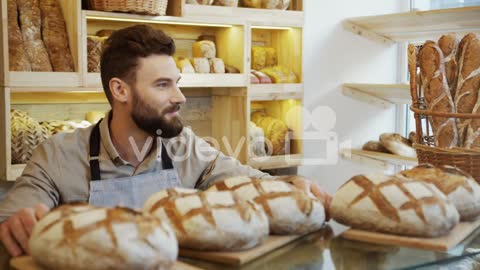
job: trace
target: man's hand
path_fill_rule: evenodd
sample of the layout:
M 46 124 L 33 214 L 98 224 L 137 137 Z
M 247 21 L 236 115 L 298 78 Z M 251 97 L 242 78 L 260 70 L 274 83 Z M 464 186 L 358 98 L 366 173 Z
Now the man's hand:
M 41 218 L 50 210 L 46 205 L 40 203 L 35 206 L 35 208 L 25 208 L 21 209 L 2 223 L 0 225 L 0 239 L 12 257 L 16 257 L 24 254 L 28 254 L 28 241 L 35 224 Z
M 332 199 L 330 195 L 326 192 L 324 190 L 320 185 L 312 181 L 305 178 L 305 177 L 293 175 L 294 176 L 281 176 L 276 178 L 279 180 L 285 181 L 292 184 L 296 187 L 300 189 L 313 194 L 317 198 L 321 201 L 324 206 L 326 215 L 326 220 L 329 220 L 328 210 Z

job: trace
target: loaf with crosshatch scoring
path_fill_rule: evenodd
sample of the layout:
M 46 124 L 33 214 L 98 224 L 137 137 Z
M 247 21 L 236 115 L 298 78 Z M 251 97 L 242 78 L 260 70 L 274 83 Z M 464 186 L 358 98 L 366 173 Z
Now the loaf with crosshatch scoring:
M 252 178 L 245 176 L 237 176 L 228 178 L 213 185 L 206 191 L 230 190 L 245 200 L 251 200 L 262 206 L 268 216 L 270 225 L 270 230 L 272 234 L 302 234 L 314 231 L 320 229 L 325 221 L 325 212 L 323 204 L 312 195 L 291 185 L 284 181 L 270 180 L 263 180 Z
M 355 175 L 337 190 L 333 197 L 330 207 L 330 215 L 336 222 L 358 229 L 410 236 L 427 237 L 435 237 L 447 234 L 459 221 L 459 213 L 453 204 L 447 199 L 445 195 L 432 184 L 421 181 L 409 181 L 393 176 L 388 176 L 381 174 Z
M 96 207 L 86 204 L 75 204 L 71 205 L 63 205 L 54 209 L 41 219 L 34 227 L 29 243 L 30 254 L 36 262 L 48 269 L 90 270 L 111 269 L 129 270 L 158 269 L 170 269 L 175 262 L 178 254 L 178 244 L 173 231 L 167 224 L 151 216 L 126 208 L 119 207 L 113 208 L 106 208 Z
M 161 191 L 152 195 L 144 205 L 144 212 L 149 213 L 160 219 L 168 222 L 175 231 L 180 247 L 189 249 L 217 251 L 239 250 L 251 248 L 261 243 L 269 234 L 268 220 L 262 208 L 253 202 L 241 200 L 231 191 L 213 192 L 202 192 L 190 189 L 176 188 Z

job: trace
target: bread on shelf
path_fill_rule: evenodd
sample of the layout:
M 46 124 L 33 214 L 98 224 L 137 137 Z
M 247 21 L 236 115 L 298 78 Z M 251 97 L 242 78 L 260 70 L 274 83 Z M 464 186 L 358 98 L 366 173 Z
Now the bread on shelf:
M 253 70 L 251 70 L 251 74 L 252 74 L 256 77 L 257 77 L 260 84 L 271 84 L 272 82 L 272 81 L 269 76 L 268 76 L 264 73 L 259 71 Z
M 369 151 L 385 153 L 393 154 L 380 142 L 378 141 L 369 141 L 362 146 L 362 150 Z
M 7 4 L 8 26 L 8 37 L 9 59 L 9 71 L 31 71 L 31 65 L 24 47 L 23 39 L 18 22 L 18 16 L 17 5 L 16 0 L 8 0 Z
M 214 0 L 214 1 L 213 5 L 224 6 L 233 7 L 237 7 L 238 5 L 238 0 Z
M 259 127 L 263 129 L 265 136 L 267 140 L 267 144 L 268 154 L 275 155 L 282 155 L 286 154 L 286 139 L 288 130 L 288 126 L 282 121 L 278 119 L 268 116 L 263 112 L 260 111 L 252 113 L 251 117 L 251 121 L 255 123 Z
M 196 57 L 192 59 L 193 65 L 196 73 L 210 73 L 210 64 L 208 58 L 202 57 Z
M 188 74 L 195 73 L 195 70 L 192 64 L 188 58 L 182 57 L 177 57 L 175 58 L 176 64 L 177 66 L 180 71 L 180 73 Z
M 225 66 L 224 61 L 220 58 L 211 58 L 209 59 L 210 67 L 210 73 L 223 74 L 225 73 Z
M 458 71 L 457 54 L 458 44 L 459 42 L 455 34 L 447 34 L 440 37 L 438 41 L 438 45 L 442 52 L 444 56 L 445 62 L 445 73 L 449 88 L 451 93 L 451 97 L 454 98 L 457 85 Z
M 94 72 L 99 73 L 100 71 L 100 60 L 103 47 L 107 38 L 108 37 L 91 36 L 87 36 L 87 58 L 88 72 Z
M 159 191 L 151 196 L 144 205 L 144 211 L 170 224 L 176 233 L 180 247 L 198 250 L 223 251 L 248 249 L 260 244 L 268 235 L 268 220 L 262 208 L 253 202 L 242 200 L 231 191 L 205 192 L 180 188 Z
M 196 41 L 192 46 L 192 54 L 194 58 L 215 58 L 216 56 L 216 47 L 214 42 L 210 40 L 203 40 L 199 41 Z
M 409 141 L 407 139 L 400 135 L 396 133 L 385 133 L 381 134 L 379 139 L 380 139 L 381 144 L 392 153 L 398 155 L 412 158 L 416 158 L 416 152 Z
M 187 5 L 188 4 L 205 5 L 212 5 L 214 1 L 215 0 L 186 0 Z

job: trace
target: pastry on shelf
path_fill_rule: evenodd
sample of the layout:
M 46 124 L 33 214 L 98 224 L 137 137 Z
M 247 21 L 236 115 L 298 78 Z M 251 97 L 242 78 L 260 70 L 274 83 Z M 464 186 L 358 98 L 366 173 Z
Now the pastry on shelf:
M 252 113 L 251 120 L 259 127 L 263 129 L 265 136 L 267 140 L 267 147 L 270 148 L 271 146 L 271 151 L 267 151 L 273 155 L 282 155 L 286 154 L 286 150 L 288 127 L 284 122 L 278 119 L 268 116 L 262 111 Z
M 256 76 L 252 73 L 250 73 L 250 84 L 259 84 L 260 82 L 257 76 Z
M 23 41 L 22 33 L 19 26 L 18 19 L 18 10 L 16 0 L 8 0 L 7 3 L 8 29 L 8 37 L 9 59 L 9 71 L 31 71 L 31 65 L 26 53 Z
M 205 5 L 212 5 L 214 1 L 215 0 L 186 0 L 187 5 L 188 4 Z
M 238 5 L 238 0 L 214 0 L 213 6 L 214 5 L 220 6 L 237 7 Z
M 21 164 L 25 163 L 30 159 L 35 148 L 50 136 L 49 131 L 38 122 L 32 118 L 26 113 L 18 110 L 12 109 L 10 113 L 11 133 L 11 156 L 13 164 Z
M 271 84 L 272 82 L 272 81 L 265 73 L 258 71 L 255 70 L 251 70 L 251 74 L 252 74 L 256 77 L 257 77 L 260 84 Z
M 211 58 L 209 59 L 210 67 L 210 73 L 223 74 L 225 73 L 225 66 L 224 61 L 220 58 Z
M 188 58 L 182 57 L 175 57 L 175 61 L 177 66 L 180 71 L 180 73 L 188 74 L 189 73 L 195 73 L 195 70 L 192 64 Z
M 266 67 L 267 55 L 265 48 L 266 47 L 254 46 L 251 50 L 251 68 L 255 70 L 260 70 Z
M 432 184 L 423 181 L 407 180 L 398 177 L 379 174 L 355 175 L 337 190 L 333 197 L 330 207 L 330 215 L 336 221 L 347 226 L 357 229 L 410 236 L 423 237 L 436 237 L 448 234 L 453 227 L 459 222 L 459 213 L 455 207 L 440 190 Z
M 446 195 L 449 200 L 455 205 L 460 215 L 461 220 L 467 221 L 470 220 L 475 220 L 480 214 L 480 186 L 472 176 L 455 167 L 445 165 L 436 167 L 430 164 L 421 164 L 411 169 L 402 171 L 397 176 L 410 180 L 415 180 L 433 184 Z
M 249 126 L 249 154 L 250 156 L 259 157 L 266 156 L 265 143 L 265 136 L 262 128 L 257 127 L 254 122 L 249 121 Z
M 271 67 L 262 69 L 261 71 L 270 77 L 273 83 L 297 83 L 298 79 L 295 73 L 291 70 L 285 67 L 281 66 L 274 66 L 276 67 Z
M 415 131 L 411 131 L 408 136 L 408 140 L 411 145 L 413 146 L 414 142 L 415 144 L 417 140 L 416 136 L 417 136 Z
M 100 73 L 100 60 L 103 47 L 107 38 L 108 37 L 88 36 L 87 37 L 87 58 L 88 72 Z
M 392 154 L 383 144 L 378 141 L 369 141 L 362 146 L 362 150 L 369 151 Z
M 252 8 L 276 9 L 282 9 L 284 10 L 288 9 L 288 8 L 290 4 L 290 0 L 242 0 L 242 6 Z
M 400 135 L 396 133 L 384 133 L 380 135 L 380 141 L 384 147 L 394 154 L 406 157 L 415 158 L 417 157 L 415 149 L 412 146 L 408 139 L 407 139 Z
M 216 47 L 214 42 L 210 40 L 203 40 L 199 41 L 196 41 L 192 46 L 192 54 L 194 58 L 215 58 L 216 56 Z
M 144 205 L 144 213 L 148 213 L 169 224 L 175 231 L 180 247 L 198 250 L 221 251 L 241 250 L 251 248 L 261 243 L 269 235 L 268 220 L 262 208 L 253 202 L 243 200 L 231 191 L 203 192 L 191 189 L 176 188 L 161 191 L 152 195 Z
M 232 191 L 238 196 L 245 200 L 251 200 L 263 207 L 269 219 L 270 229 L 271 234 L 303 234 L 315 231 L 321 228 L 325 221 L 325 210 L 323 204 L 311 194 L 299 189 L 285 181 L 271 180 L 261 180 L 252 178 L 245 176 L 236 176 L 218 182 L 209 188 L 206 192 L 215 191 Z
M 123 207 L 106 208 L 96 207 L 86 204 L 67 204 L 55 208 L 44 216 L 35 226 L 29 239 L 29 248 L 30 254 L 37 263 L 49 269 L 67 269 L 76 270 L 88 268 L 92 270 L 109 269 L 129 270 L 138 269 L 170 269 L 176 261 L 178 254 L 178 244 L 174 232 L 165 222 L 148 215 Z
M 192 59 L 193 65 L 196 73 L 210 73 L 210 64 L 208 58 L 202 57 L 196 57 Z

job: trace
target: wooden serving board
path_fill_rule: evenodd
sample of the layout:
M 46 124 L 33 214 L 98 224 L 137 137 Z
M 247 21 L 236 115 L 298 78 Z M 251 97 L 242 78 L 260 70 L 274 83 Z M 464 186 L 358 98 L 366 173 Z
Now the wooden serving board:
M 18 270 L 45 270 L 45 269 L 41 267 L 33 261 L 32 257 L 28 256 L 21 256 L 23 257 L 18 257 L 10 259 L 10 264 L 13 269 Z M 172 270 L 201 270 L 201 268 L 195 267 L 185 263 L 178 261 L 177 261 L 174 266 Z
M 186 249 L 180 249 L 179 255 L 186 258 L 190 258 L 219 263 L 231 265 L 241 265 L 247 263 L 256 259 L 272 251 L 288 244 L 300 238 L 306 234 L 302 235 L 276 236 L 270 235 L 265 242 L 258 246 L 244 251 L 230 252 L 208 252 L 198 251 Z
M 480 225 L 480 220 L 472 222 L 461 222 L 453 228 L 449 234 L 438 238 L 429 238 L 411 237 L 380 233 L 353 229 L 349 229 L 340 235 L 346 239 L 377 244 L 400 246 L 438 251 L 447 251 L 460 243 L 476 230 Z

